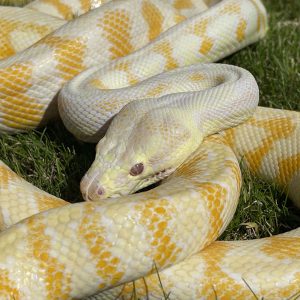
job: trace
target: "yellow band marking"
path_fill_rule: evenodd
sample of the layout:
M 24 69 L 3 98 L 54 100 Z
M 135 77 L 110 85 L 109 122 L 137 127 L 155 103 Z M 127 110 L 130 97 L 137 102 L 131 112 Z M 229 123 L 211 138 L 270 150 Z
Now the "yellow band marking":
M 43 37 L 52 31 L 52 30 L 51 26 L 37 24 L 17 21 L 12 21 L 4 19 L 0 19 L 0 29 L 1 27 L 0 36 L 0 42 L 1 48 L 0 55 L 0 59 L 3 59 L 16 53 L 16 51 L 11 43 L 10 38 L 11 34 L 15 31 L 19 30 L 23 32 L 36 33 L 42 38 Z
M 33 66 L 29 63 L 23 62 L 25 63 L 17 63 L 0 70 L 0 96 L 1 110 L 3 120 L 2 123 L 9 127 L 19 129 L 28 129 L 28 127 L 37 127 L 43 115 L 43 111 L 44 105 L 40 103 L 37 103 L 37 100 L 25 94 L 32 86 L 31 79 L 33 70 Z
M 195 74 L 191 74 L 189 77 L 190 80 L 194 82 L 198 82 L 203 80 L 205 79 L 205 75 L 204 75 L 200 73 L 193 73 Z
M 112 254 L 110 250 L 112 245 L 106 241 L 105 236 L 105 228 L 101 224 L 101 214 L 95 211 L 95 205 L 86 203 L 85 208 L 84 215 L 82 219 L 81 223 L 79 227 L 79 238 L 84 239 L 89 250 L 96 264 L 97 273 L 103 281 L 99 286 L 100 289 L 104 288 L 108 286 L 114 285 L 120 281 L 124 275 L 124 271 L 120 262 L 120 259 Z
M 194 6 L 191 0 L 175 0 L 174 4 L 174 8 L 181 10 L 184 9 L 189 9 L 194 7 Z
M 168 41 L 164 41 L 160 43 L 155 45 L 153 49 L 154 52 L 158 53 L 163 56 L 166 60 L 166 64 L 164 69 L 167 70 L 173 69 L 179 66 L 178 65 L 178 64 L 173 56 L 173 52 L 172 54 L 173 49 L 171 45 Z
M 250 0 L 255 7 L 257 11 L 257 31 L 260 31 L 261 28 L 265 29 L 267 26 L 267 21 L 266 17 L 261 11 L 259 8 L 258 3 L 257 5 L 256 1 Z
M 209 246 L 203 250 L 202 249 L 201 256 L 205 261 L 206 265 L 203 277 L 208 279 L 204 281 L 200 292 L 201 295 L 206 295 L 207 299 L 215 299 L 215 295 L 218 295 L 218 298 L 225 299 L 232 299 L 232 297 L 239 299 L 245 299 L 252 298 L 253 294 L 245 284 L 241 284 L 237 283 L 235 279 L 231 278 L 221 267 L 222 260 L 230 250 L 232 247 L 227 243 L 213 243 L 213 249 Z M 210 280 L 213 278 L 213 281 Z
M 54 208 L 63 206 L 69 203 L 61 199 L 55 197 L 49 194 L 39 191 L 38 191 L 34 193 L 34 196 L 33 196 L 37 204 L 39 212 L 46 211 L 46 210 Z
M 125 72 L 127 74 L 127 78 L 130 85 L 134 85 L 135 84 L 139 81 L 137 77 L 135 76 L 131 70 L 131 63 L 129 62 L 123 62 L 118 64 L 117 64 L 114 69 L 114 70 L 119 71 Z
M 163 84 L 164 83 L 160 84 L 156 85 L 158 86 L 153 87 L 147 91 L 146 96 L 147 97 L 156 97 L 161 96 L 164 91 L 166 91 L 166 88 L 167 90 L 169 86 L 167 84 Z
M 114 59 L 125 56 L 134 51 L 135 50 L 133 46 L 130 41 L 131 41 L 131 21 L 129 13 L 126 10 L 116 9 L 117 10 L 107 11 L 101 19 L 98 24 L 99 27 L 103 29 L 106 38 L 112 46 L 110 48 L 111 55 L 111 59 Z
M 213 46 L 213 39 L 208 37 L 204 37 L 203 42 L 202 40 L 201 46 L 199 50 L 200 53 L 204 55 L 207 55 L 209 53 Z
M 245 39 L 245 33 L 247 25 L 247 23 L 245 19 L 241 18 L 238 24 L 236 31 L 236 36 L 238 41 L 241 42 Z
M 174 20 L 175 24 L 181 23 L 183 21 L 187 19 L 184 15 L 177 14 L 174 16 Z
M 40 44 L 45 44 L 49 46 L 54 49 L 54 55 L 58 63 L 56 68 L 59 70 L 61 78 L 67 81 L 71 80 L 75 76 L 81 72 L 86 68 L 84 64 L 84 58 L 86 47 L 85 42 L 80 38 L 70 39 L 66 39 L 62 37 L 54 36 L 50 36 L 43 40 L 42 40 Z
M 199 185 L 199 191 L 201 195 L 201 199 L 205 200 L 207 208 L 210 213 L 209 224 L 210 222 L 209 231 L 206 240 L 208 244 L 217 238 L 223 225 L 223 221 L 221 217 L 224 207 L 224 201 L 226 197 L 227 193 L 226 189 L 218 184 L 208 183 L 203 183 Z
M 268 135 L 267 137 L 262 140 L 261 145 L 254 150 L 245 153 L 245 157 L 250 167 L 253 172 L 258 172 L 261 165 L 262 161 L 266 155 L 271 149 L 274 143 L 281 138 L 285 138 L 289 136 L 294 132 L 295 128 L 295 124 L 293 124 L 292 120 L 288 118 L 275 118 L 277 119 L 261 120 L 260 121 L 254 120 L 249 120 L 248 124 L 264 129 Z
M 241 14 L 241 8 L 239 4 L 237 3 L 229 3 L 225 5 L 224 6 L 220 11 L 221 16 L 223 14 Z
M 272 257 L 279 259 L 284 259 L 288 258 L 295 259 L 300 259 L 300 239 L 299 237 L 295 237 L 281 236 L 283 237 L 278 236 L 275 236 L 268 238 L 268 240 L 265 244 L 261 249 L 267 256 Z
M 174 218 L 173 214 L 176 212 L 168 200 L 164 199 L 156 199 L 154 196 L 153 199 L 147 199 L 147 202 L 143 202 L 135 206 L 135 210 L 137 211 L 137 214 L 141 216 L 140 220 L 141 224 L 145 225 L 153 238 L 151 243 L 151 247 L 152 246 L 147 255 L 152 256 L 155 263 L 158 268 L 168 265 L 175 262 L 177 255 L 181 250 L 175 243 L 171 241 L 171 237 L 169 233 L 168 226 L 168 222 Z
M 72 9 L 73 8 L 68 5 L 64 3 L 59 0 L 40 0 L 41 3 L 43 3 L 51 5 L 56 8 L 56 9 L 62 18 L 66 20 L 70 20 L 74 18 L 74 14 Z
M 90 85 L 96 88 L 101 89 L 106 89 L 108 88 L 100 79 L 96 79 L 95 77 L 95 79 L 91 79 L 89 82 Z
M 293 176 L 300 170 L 300 153 L 299 153 L 290 157 L 282 159 L 281 158 L 278 162 L 279 175 L 278 173 L 277 181 L 281 184 L 285 186 L 289 184 L 292 180 Z
M 159 9 L 152 3 L 147 1 L 143 1 L 142 6 L 142 14 L 148 25 L 148 36 L 150 41 L 157 37 L 161 33 L 163 29 L 162 27 L 163 21 L 163 17 Z
M 211 22 L 211 17 L 207 17 L 194 25 L 191 31 L 193 34 L 202 38 L 201 47 L 200 45 L 199 52 L 203 55 L 207 55 L 212 48 L 213 46 L 213 39 L 207 36 L 206 33 L 210 20 Z
M 0 294 L 2 299 L 9 299 L 20 300 L 21 298 L 21 296 L 18 288 L 9 278 L 9 274 L 7 270 L 1 269 L 0 270 Z
M 47 293 L 47 299 L 70 299 L 71 285 L 71 274 L 66 273 L 65 266 L 54 257 L 51 257 L 50 253 L 51 247 L 51 237 L 45 234 L 46 226 L 40 219 L 36 218 L 31 218 L 27 220 L 28 232 L 28 240 L 29 248 L 33 256 L 39 264 L 39 270 L 42 274 L 41 277 L 44 278 L 45 286 Z

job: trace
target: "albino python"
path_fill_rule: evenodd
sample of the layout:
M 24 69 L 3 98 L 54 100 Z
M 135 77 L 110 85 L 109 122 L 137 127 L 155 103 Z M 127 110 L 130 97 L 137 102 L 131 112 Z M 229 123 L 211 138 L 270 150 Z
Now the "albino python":
M 63 3 L 42 0 L 31 4 L 26 8 L 0 8 L 0 20 L 8 28 L 0 36 L 5 45 L 0 64 L 0 132 L 13 133 L 35 128 L 60 114 L 67 128 L 78 138 L 87 141 L 97 141 L 110 123 L 109 129 L 97 146 L 95 162 L 80 184 L 84 199 L 93 201 L 71 204 L 38 189 L 19 177 L 3 163 L 0 164 L 0 299 L 79 299 L 97 294 L 97 299 L 131 299 L 135 292 L 140 299 L 160 299 L 162 293 L 155 270 L 159 270 L 164 289 L 171 299 L 251 299 L 255 298 L 278 299 L 291 297 L 298 291 L 300 280 L 300 229 L 276 236 L 258 240 L 234 242 L 214 242 L 226 227 L 233 215 L 238 201 L 241 179 L 238 161 L 242 159 L 251 171 L 267 180 L 276 182 L 300 206 L 299 188 L 300 164 L 300 113 L 257 107 L 258 89 L 252 74 L 238 67 L 216 64 L 186 65 L 217 60 L 263 37 L 266 31 L 266 13 L 259 0 L 225 0 L 210 7 L 208 1 L 166 0 L 110 1 L 97 9 L 101 2 L 81 2 L 71 8 Z M 40 22 L 37 15 L 52 12 L 54 16 L 42 19 L 51 21 L 58 17 L 69 19 L 86 11 L 90 11 L 67 23 L 57 19 L 57 31 L 39 39 L 56 28 Z M 164 183 L 149 191 L 128 196 L 141 188 L 162 179 Z M 34 33 L 23 45 L 22 38 L 30 32 Z M 28 20 L 28 15 L 34 15 L 32 24 Z M 14 22 L 13 16 L 21 16 Z M 136 279 L 135 284 L 126 283 Z

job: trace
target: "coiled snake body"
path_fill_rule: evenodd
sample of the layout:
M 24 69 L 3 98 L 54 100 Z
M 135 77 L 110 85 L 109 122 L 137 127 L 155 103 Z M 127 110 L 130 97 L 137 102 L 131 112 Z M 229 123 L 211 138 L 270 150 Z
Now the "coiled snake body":
M 186 65 L 217 60 L 262 37 L 266 29 L 265 9 L 258 0 L 224 0 L 204 12 L 205 4 L 192 1 L 111 1 L 69 22 L 23 51 L 12 42 L 25 18 L 15 25 L 7 25 L 11 32 L 1 38 L 6 41 L 6 49 L 2 57 L 12 55 L 14 51 L 22 51 L 0 61 L 0 131 L 5 132 L 17 132 L 34 128 L 57 115 L 56 102 L 65 125 L 80 139 L 93 142 L 103 136 L 105 127 L 110 124 L 108 131 L 97 146 L 96 160 L 80 184 L 83 195 L 88 202 L 70 204 L 36 188 L 17 176 L 4 163 L 0 163 L 0 221 L 2 232 L 0 236 L 0 299 L 79 299 L 99 293 L 98 299 L 130 298 L 135 290 L 141 298 L 157 299 L 161 294 L 157 277 L 153 275 L 154 265 L 158 268 L 165 290 L 170 292 L 171 299 L 194 299 L 227 298 L 252 299 L 253 295 L 246 282 L 258 297 L 277 299 L 293 296 L 300 282 L 299 229 L 277 236 L 253 241 L 233 242 L 213 242 L 224 230 L 232 217 L 237 204 L 241 182 L 238 160 L 242 159 L 250 170 L 285 189 L 298 206 L 300 200 L 298 190 L 300 167 L 300 113 L 256 107 L 258 99 L 258 89 L 252 74 L 238 67 L 216 64 Z M 52 9 L 55 14 L 70 19 L 73 14 L 80 14 L 99 4 L 93 2 L 75 13 L 61 6 Z M 149 191 L 127 196 L 143 187 L 163 178 L 163 184 Z M 109 289 L 138 278 L 137 283 Z M 6 20 L 12 16 L 6 8 Z M 26 14 L 39 14 L 28 10 Z

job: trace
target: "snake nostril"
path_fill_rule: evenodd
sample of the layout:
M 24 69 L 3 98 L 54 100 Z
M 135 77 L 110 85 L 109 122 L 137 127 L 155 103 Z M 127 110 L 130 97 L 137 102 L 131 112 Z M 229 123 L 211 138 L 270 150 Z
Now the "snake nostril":
M 97 194 L 102 196 L 103 194 L 104 196 L 105 192 L 103 188 L 102 187 L 98 187 L 97 192 Z

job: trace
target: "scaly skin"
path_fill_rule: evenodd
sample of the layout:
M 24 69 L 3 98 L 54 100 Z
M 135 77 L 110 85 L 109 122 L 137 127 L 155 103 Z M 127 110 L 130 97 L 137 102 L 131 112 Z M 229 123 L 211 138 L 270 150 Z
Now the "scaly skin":
M 69 20 L 79 16 L 112 0 L 104 0 L 98 1 L 92 0 L 86 0 L 78 1 L 74 0 L 67 3 L 58 1 L 46 0 L 36 0 L 22 8 L 16 7 L 1 7 L 1 1 L 0 4 L 0 23 L 1 27 L 0 38 L 0 43 L 2 48 L 0 52 L 0 59 L 3 59 L 29 47 L 39 40 L 60 27 L 66 23 L 64 20 Z M 166 3 L 170 3 L 170 5 L 176 9 L 176 11 L 184 16 L 190 16 L 203 10 L 207 10 L 207 4 L 198 1 L 185 3 L 183 1 L 165 0 Z M 152 38 L 156 36 L 154 31 Z
M 13 218 L 6 218 L 5 226 L 9 226 L 27 216 L 55 206 L 61 207 L 29 218 L 3 232 L 0 238 L 2 267 L 9 266 L 2 270 L 1 276 L 6 279 L 6 285 L 0 287 L 3 300 L 10 293 L 17 299 L 46 299 L 80 297 L 100 291 L 107 282 L 125 279 L 117 272 L 123 269 L 127 276 L 130 268 L 134 279 L 143 273 L 140 268 L 146 267 L 145 260 L 154 255 L 157 266 L 182 258 L 183 249 L 173 248 L 176 244 L 196 254 L 159 273 L 166 293 L 171 292 L 171 299 L 214 299 L 216 293 L 219 299 L 253 299 L 253 295 L 243 280 L 247 282 L 258 298 L 273 299 L 288 298 L 297 292 L 300 281 L 299 273 L 300 261 L 300 233 L 298 229 L 285 234 L 258 240 L 234 242 L 215 242 L 198 253 L 201 246 L 198 241 L 202 235 L 203 246 L 216 237 L 215 231 L 222 233 L 235 207 L 240 184 L 240 174 L 237 162 L 227 144 L 231 145 L 239 159 L 257 151 L 254 159 L 257 163 L 248 165 L 251 171 L 284 187 L 295 180 L 300 172 L 300 160 L 295 160 L 295 153 L 300 153 L 300 113 L 259 107 L 253 117 L 243 124 L 222 132 L 225 141 L 218 136 L 207 138 L 201 147 L 164 183 L 152 191 L 116 199 L 70 205 L 28 184 L 2 164 L 1 168 L 0 205 L 7 217 L 12 214 Z M 130 299 L 134 287 L 138 297 L 147 299 L 145 292 L 152 299 L 163 296 L 155 273 L 135 282 L 135 287 L 130 284 L 101 293 L 96 299 L 110 299 L 120 293 L 124 299 Z M 32 294 L 23 295 L 25 289 L 34 286 Z M 269 168 L 257 169 L 265 164 L 261 161 L 266 158 Z M 153 236 L 140 235 L 142 228 Z M 40 296 L 44 284 L 49 288 Z M 287 161 L 293 162 L 285 164 L 286 168 L 277 167 Z M 23 276 L 28 276 L 26 283 L 21 284 Z M 295 186 L 289 186 L 291 197 Z M 35 278 L 38 273 L 40 278 L 39 285 Z M 173 234 L 182 241 L 175 242 Z M 164 221 L 167 227 L 157 226 Z M 150 259 L 148 272 L 153 267 Z M 112 237 L 115 245 L 108 244 Z M 144 248 L 146 255 L 139 255 Z M 48 272 L 52 267 L 57 273 Z M 221 188 L 226 188 L 220 193 L 216 192 Z M 254 137 L 249 145 L 249 136 Z M 268 172 L 277 168 L 277 173 Z M 19 279 L 19 290 L 15 285 Z M 104 226 L 109 226 L 109 230 L 104 230 Z M 8 194 L 12 201 L 7 201 Z
M 0 236 L 0 276 L 6 278 L 12 295 L 17 299 L 67 299 L 84 297 L 121 283 L 148 274 L 153 268 L 153 260 L 159 269 L 169 266 L 198 251 L 213 240 L 224 230 L 236 207 L 241 181 L 237 160 L 229 147 L 213 140 L 205 142 L 203 146 L 163 185 L 146 193 L 137 194 L 113 200 L 79 203 L 52 209 L 24 220 L 4 231 Z M 1 190 L 10 189 L 8 180 Z M 213 203 L 219 203 L 217 211 Z M 5 289 L 2 283 L 3 294 Z
M 215 299 L 217 294 L 217 299 L 253 299 L 253 294 L 246 284 L 248 284 L 258 299 L 287 299 L 299 292 L 300 274 L 299 269 L 300 265 L 300 228 L 284 234 L 259 240 L 232 242 L 217 242 L 213 243 L 202 251 L 181 263 L 159 273 L 159 275 L 166 293 L 171 293 L 170 299 Z M 299 179 L 300 173 L 300 161 L 299 157 L 300 141 L 300 113 L 296 112 L 259 107 L 251 118 L 243 124 L 219 133 L 232 148 L 240 161 L 254 174 L 270 182 L 275 182 L 280 188 L 285 189 L 296 205 L 300 207 Z M 105 292 L 91 299 L 112 299 L 110 295 L 117 295 L 122 299 L 130 299 L 134 292 L 139 299 L 159 299 L 163 296 L 158 276 L 154 274 L 145 278 L 111 291 Z
M 123 108 L 113 120 L 105 136 L 97 145 L 96 157 L 92 165 L 81 182 L 81 189 L 84 199 L 93 201 L 101 198 L 114 197 L 133 193 L 142 188 L 158 181 L 169 175 L 180 165 L 198 148 L 204 137 L 241 123 L 248 119 L 252 114 L 258 103 L 259 94 L 255 79 L 248 71 L 234 66 L 218 64 L 200 64 L 178 69 L 160 74 L 138 85 L 120 90 L 119 94 L 123 99 L 145 99 L 147 100 L 132 101 Z M 148 92 L 155 90 L 158 85 L 165 87 L 161 97 L 147 99 Z M 131 170 L 137 164 L 143 164 L 143 169 L 141 173 L 132 175 Z M 176 93 L 172 93 L 175 89 Z
M 115 61 L 105 66 L 91 68 L 75 77 L 72 81 L 65 85 L 60 94 L 58 103 L 60 115 L 65 125 L 78 139 L 96 143 L 103 134 L 102 128 L 125 104 L 137 98 L 127 98 L 128 92 L 122 88 L 138 84 L 151 77 L 165 71 L 197 63 L 203 63 L 216 61 L 258 40 L 264 36 L 267 30 L 266 17 L 266 12 L 260 1 L 248 0 L 237 1 L 233 0 L 224 0 L 201 14 L 197 14 L 166 31 L 151 43 L 130 55 Z M 170 91 L 162 85 L 158 81 L 149 95 L 145 94 L 146 98 L 158 97 L 170 93 L 177 93 L 176 89 Z
M 258 0 L 226 0 L 208 10 L 202 14 L 203 6 L 194 9 L 195 15 L 185 21 L 180 9 L 173 8 L 169 3 L 156 0 L 138 0 L 134 2 L 127 0 L 122 1 L 110 2 L 83 15 L 67 23 L 51 34 L 42 39 L 32 46 L 0 62 L 0 132 L 12 133 L 35 128 L 40 125 L 57 116 L 55 97 L 63 85 L 81 72 L 92 66 L 106 64 L 114 59 L 127 55 L 141 48 L 160 35 L 158 39 L 152 42 L 141 51 L 128 56 L 128 61 L 121 61 L 111 65 L 113 71 L 117 70 L 121 80 L 136 82 L 136 76 L 144 79 L 165 70 L 201 61 L 206 62 L 214 61 L 232 53 L 243 47 L 260 39 L 266 33 L 266 21 L 265 10 Z M 79 137 L 89 139 L 99 128 L 99 124 L 91 124 L 90 111 L 81 120 L 74 114 L 75 121 L 67 118 L 74 112 L 64 104 L 60 103 L 60 110 L 66 125 Z M 114 108 L 115 103 L 111 102 L 111 110 L 106 106 L 106 114 L 110 117 L 119 110 Z M 74 122 L 82 125 L 84 129 L 72 129 Z M 223 29 L 215 20 L 227 20 Z M 179 50 L 178 55 L 170 50 L 174 47 Z M 93 107 L 94 114 L 98 119 L 98 112 Z M 88 97 L 84 103 L 92 103 Z M 75 109 L 82 111 L 80 107 Z M 173 45 L 174 41 L 179 44 Z M 77 106 L 72 103 L 73 108 Z M 108 72 L 107 77 L 112 73 Z
M 43 13 L 65 20 L 71 20 L 94 9 L 99 7 L 104 4 L 112 0 L 73 0 L 63 1 L 59 0 L 55 1 L 51 0 L 35 0 L 26 5 L 25 7 L 39 12 Z
M 157 0 L 145 1 L 140 0 L 135 2 L 125 0 L 114 3 L 108 3 L 102 7 L 93 10 L 71 21 L 25 50 L 0 62 L 0 132 L 17 132 L 35 128 L 53 118 L 57 117 L 56 104 L 53 100 L 62 86 L 80 72 L 96 64 L 104 65 L 114 59 L 127 54 L 142 47 L 162 32 L 186 18 L 179 14 L 178 10 L 172 8 L 168 3 L 164 4 Z M 152 30 L 153 26 L 158 26 L 156 30 Z
M 0 25 L 1 29 L 0 34 L 0 45 L 1 43 L 0 59 L 3 59 L 27 48 L 39 40 L 46 35 L 65 24 L 65 21 L 25 8 L 13 7 L 0 7 Z
M 80 1 L 75 0 L 64 3 L 59 1 L 45 0 L 36 0 L 22 8 L 16 7 L 8 7 L 0 6 L 0 25 L 1 29 L 0 34 L 0 45 L 1 43 L 0 59 L 6 58 L 24 50 L 40 40 L 47 35 L 51 33 L 66 23 L 66 20 L 70 20 L 91 10 L 96 8 L 109 1 L 82 0 Z
M 37 189 L 19 178 L 4 165 L 0 165 L 1 178 L 0 185 L 1 224 L 0 245 L 0 299 L 71 299 L 89 296 L 153 272 L 153 261 L 161 272 L 164 288 L 171 292 L 172 299 L 220 298 L 252 299 L 253 295 L 242 279 L 245 279 L 258 297 L 277 299 L 293 296 L 299 284 L 299 229 L 280 236 L 255 241 L 239 242 L 212 242 L 221 234 L 233 215 L 237 202 L 241 181 L 237 158 L 243 157 L 247 166 L 256 173 L 286 188 L 299 207 L 298 181 L 300 172 L 299 113 L 258 108 L 253 118 L 243 124 L 215 136 L 209 137 L 197 148 L 203 137 L 215 131 L 209 110 L 203 114 L 206 118 L 203 133 L 192 137 L 198 142 L 189 147 L 190 156 L 175 164 L 181 166 L 159 187 L 147 192 L 119 198 L 74 204 L 70 204 Z M 165 1 L 162 8 L 154 1 L 136 1 L 133 6 L 134 15 L 129 12 L 130 2 L 120 1 L 118 9 L 113 2 L 65 25 L 30 48 L 0 62 L 1 131 L 12 132 L 34 128 L 46 117 L 45 112 L 63 84 L 98 61 L 103 64 L 138 49 L 168 28 L 184 20 L 186 15 L 189 19 L 163 34 L 148 46 L 99 70 L 88 69 L 63 91 L 67 98 L 75 91 L 79 99 L 86 95 L 81 91 L 90 86 L 94 95 L 104 88 L 115 88 L 139 82 L 160 72 L 198 61 L 213 61 L 231 53 L 263 36 L 266 30 L 265 10 L 258 0 L 225 0 L 201 15 L 204 6 L 193 9 L 194 1 Z M 119 141 L 116 131 L 124 115 L 133 113 L 130 103 L 115 120 L 105 139 L 98 147 L 99 151 L 115 140 L 116 147 L 110 150 L 112 155 L 132 140 Z M 206 78 L 198 73 L 188 79 L 197 81 L 201 89 L 218 85 L 208 90 L 226 90 L 224 75 Z M 89 120 L 88 127 L 74 130 L 75 134 L 87 140 L 93 140 L 104 119 L 96 122 L 87 118 L 89 111 L 78 123 Z M 124 288 L 105 292 L 100 298 L 105 299 L 119 293 L 126 299 L 130 298 L 134 287 L 128 283 Z M 107 46 L 100 55 L 99 41 L 86 38 L 95 25 Z M 151 275 L 146 278 L 150 298 L 158 297 L 157 279 Z M 68 20 L 79 9 L 63 11 L 61 3 L 54 2 L 57 8 L 52 10 Z M 145 281 L 139 280 L 135 286 L 139 296 L 147 299 Z M 167 93 L 164 86 L 153 87 L 150 97 Z M 108 110 L 109 118 L 121 109 L 113 100 Z M 226 114 L 217 117 L 219 129 L 223 129 Z M 180 116 L 192 124 L 193 116 L 185 114 L 188 108 Z M 121 155 L 110 168 L 116 168 L 124 162 Z M 60 109 L 63 114 L 70 110 L 60 99 Z M 139 151 L 133 151 L 132 160 L 139 163 Z M 221 27 L 227 37 L 218 39 L 213 35 L 223 36 L 217 31 Z M 151 101 L 136 105 L 141 109 L 147 108 Z M 75 122 L 65 118 L 65 122 L 71 129 Z M 112 195 L 117 186 L 112 178 Z M 144 148 L 152 150 L 146 138 Z M 135 40 L 130 36 L 140 28 Z M 248 95 L 246 87 L 242 85 L 241 91 Z M 176 96 L 176 104 L 184 101 Z M 109 81 L 118 74 L 118 81 Z M 151 123 L 143 129 L 151 130 Z M 233 110 L 235 102 L 227 107 Z M 164 131 L 163 122 L 158 128 Z M 163 146 L 163 139 L 156 140 Z M 218 23 L 222 18 L 226 25 Z

